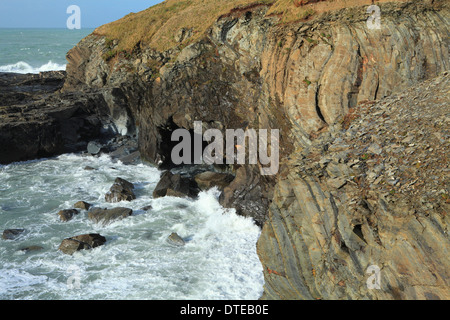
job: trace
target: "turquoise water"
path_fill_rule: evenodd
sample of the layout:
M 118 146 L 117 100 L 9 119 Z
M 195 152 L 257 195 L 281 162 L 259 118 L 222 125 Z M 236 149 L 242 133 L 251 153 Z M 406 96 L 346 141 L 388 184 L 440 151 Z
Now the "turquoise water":
M 67 62 L 65 58 L 67 52 L 73 47 L 82 39 L 91 33 L 93 29 L 70 30 L 68 29 L 0 29 L 0 72 L 37 73 L 41 71 L 64 70 Z

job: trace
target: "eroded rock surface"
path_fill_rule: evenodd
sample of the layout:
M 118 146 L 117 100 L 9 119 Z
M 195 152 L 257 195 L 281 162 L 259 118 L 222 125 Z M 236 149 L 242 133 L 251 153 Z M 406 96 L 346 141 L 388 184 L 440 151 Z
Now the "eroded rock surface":
M 337 130 L 333 135 L 329 132 L 319 137 L 307 148 L 290 160 L 289 168 L 282 172 L 275 188 L 274 197 L 258 245 L 258 253 L 262 261 L 266 280 L 264 299 L 427 299 L 431 297 L 449 300 L 448 280 L 449 274 L 448 250 L 449 246 L 448 228 L 450 204 L 449 193 L 448 154 L 450 150 L 448 129 L 450 102 L 448 91 L 450 78 L 447 74 L 426 82 L 401 93 L 379 101 L 359 104 L 344 120 L 342 127 L 331 128 Z M 372 264 L 380 269 L 380 290 L 370 289 L 367 284 Z M 339 179 L 343 182 L 335 185 L 335 179 Z

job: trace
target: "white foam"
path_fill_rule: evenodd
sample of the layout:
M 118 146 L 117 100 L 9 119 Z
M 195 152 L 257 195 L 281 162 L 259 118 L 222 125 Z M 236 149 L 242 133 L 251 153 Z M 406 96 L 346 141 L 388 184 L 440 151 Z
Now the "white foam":
M 0 195 L 0 202 L 11 209 L 0 214 L 0 223 L 6 228 L 24 227 L 28 231 L 23 240 L 6 242 L 0 248 L 0 282 L 6 285 L 5 290 L 0 291 L 0 298 L 41 299 L 258 299 L 262 293 L 263 279 L 262 267 L 256 253 L 256 244 L 260 231 L 251 219 L 236 215 L 234 210 L 224 209 L 218 202 L 219 192 L 214 189 L 200 193 L 197 200 L 185 198 L 168 197 L 153 199 L 152 194 L 161 174 L 156 168 L 145 165 L 129 166 L 114 162 L 108 156 L 88 157 L 68 154 L 52 159 L 4 166 L 2 178 L 15 189 L 4 190 Z M 100 207 L 126 206 L 133 209 L 134 215 L 106 226 L 91 222 L 84 210 L 68 222 L 62 223 L 56 214 L 59 210 L 68 208 L 80 199 Z M 77 252 L 72 256 L 65 255 L 57 250 L 63 238 L 90 232 L 100 233 L 108 239 L 105 245 L 88 251 Z M 105 202 L 104 195 L 118 176 L 136 184 L 137 200 L 112 204 Z M 68 290 L 66 283 L 73 265 L 79 266 L 81 290 Z M 166 240 L 171 232 L 176 232 L 186 241 L 186 245 L 181 247 L 172 246 Z M 35 252 L 17 254 L 18 246 L 41 245 L 43 249 Z M 150 203 L 153 208 L 147 211 L 139 210 Z M 93 171 L 83 170 L 85 166 L 95 167 Z
M 5 65 L 0 67 L 0 72 L 4 72 L 19 73 L 24 74 L 31 73 L 36 74 L 40 72 L 51 71 L 58 71 L 67 69 L 65 64 L 60 64 L 53 62 L 50 59 L 47 63 L 37 67 L 32 66 L 26 62 L 20 61 L 14 64 Z

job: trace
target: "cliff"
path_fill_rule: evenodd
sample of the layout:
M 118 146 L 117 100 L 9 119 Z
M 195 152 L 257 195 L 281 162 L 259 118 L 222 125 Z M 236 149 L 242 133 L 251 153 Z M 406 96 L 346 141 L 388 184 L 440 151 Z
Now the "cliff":
M 194 120 L 202 121 L 204 129 L 271 128 L 280 130 L 280 170 L 277 176 L 260 176 L 258 165 L 233 166 L 234 179 L 221 195 L 221 203 L 255 219 L 263 227 L 258 247 L 266 282 L 263 299 L 448 299 L 448 194 L 448 102 L 448 76 L 440 74 L 449 69 L 448 40 L 449 10 L 447 1 L 381 1 L 381 30 L 367 29 L 367 1 L 352 2 L 296 1 L 225 1 L 215 7 L 213 1 L 168 1 L 98 29 L 70 51 L 63 93 L 87 90 L 99 90 L 110 113 L 111 120 L 121 133 L 139 132 L 139 148 L 143 159 L 170 167 L 171 132 L 178 128 L 193 129 Z M 372 264 L 380 269 L 381 289 L 368 289 L 366 271 Z

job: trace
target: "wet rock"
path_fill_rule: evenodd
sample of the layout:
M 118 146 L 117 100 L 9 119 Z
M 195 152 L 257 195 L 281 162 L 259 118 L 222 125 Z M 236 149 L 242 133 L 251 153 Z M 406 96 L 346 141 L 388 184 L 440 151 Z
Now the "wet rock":
M 2 238 L 6 240 L 13 240 L 19 237 L 25 230 L 26 229 L 7 229 L 3 231 Z
M 102 150 L 103 146 L 99 143 L 94 141 L 90 141 L 87 146 L 87 152 L 92 155 L 96 155 L 100 153 Z
M 26 247 L 24 247 L 19 249 L 19 251 L 21 251 L 27 253 L 28 253 L 41 250 L 43 249 L 43 247 L 34 245 Z
M 171 233 L 171 234 L 167 239 L 167 241 L 171 244 L 178 246 L 183 246 L 185 245 L 185 241 L 176 233 Z
M 153 195 L 154 198 L 162 197 L 166 196 L 185 197 L 191 197 L 193 198 L 197 196 L 199 192 L 199 188 L 194 180 L 190 178 L 183 177 L 179 174 L 173 174 L 169 171 L 165 171 L 162 175 L 160 180 L 154 190 Z
M 92 205 L 86 202 L 83 201 L 79 201 L 74 204 L 74 208 L 76 208 L 84 210 L 89 210 L 89 209 Z
M 208 171 L 196 175 L 194 179 L 201 190 L 207 190 L 214 187 L 218 187 L 222 191 L 226 186 L 228 186 L 234 178 L 234 176 L 230 174 L 226 173 L 222 173 L 216 172 Z
M 139 163 L 140 161 L 140 152 L 138 151 L 136 151 L 132 153 L 127 155 L 121 156 L 118 160 L 121 162 L 126 165 L 135 164 Z
M 93 233 L 89 234 L 85 234 L 72 237 L 64 239 L 60 245 L 58 249 L 64 253 L 71 255 L 75 252 L 81 250 L 86 250 L 94 248 L 102 245 L 106 242 L 106 238 L 98 234 Z
M 117 208 L 109 209 L 95 208 L 88 212 L 88 217 L 91 221 L 105 225 L 112 223 L 112 222 L 120 220 L 130 216 L 133 212 L 133 210 L 128 208 L 119 207 Z
M 59 90 L 64 82 L 65 72 L 42 72 L 38 74 L 28 74 L 24 75 L 9 73 L 0 73 L 0 99 L 1 103 L 0 116 L 0 163 L 5 164 L 16 161 L 28 160 L 56 155 L 67 152 L 85 151 L 89 140 L 100 138 L 101 134 L 100 130 L 102 123 L 108 120 L 108 111 L 106 103 L 101 95 L 88 90 L 79 90 L 69 93 L 61 93 Z
M 252 218 L 258 226 L 262 226 L 265 220 L 270 198 L 270 182 L 273 177 L 269 176 L 261 176 L 258 167 L 249 165 L 240 167 L 236 171 L 236 177 L 229 185 L 225 187 L 219 198 L 220 204 L 227 208 L 235 208 L 237 214 Z
M 136 199 L 136 197 L 133 190 L 135 186 L 131 183 L 123 179 L 118 177 L 115 181 L 113 185 L 111 187 L 109 191 L 105 196 L 106 201 L 111 203 L 123 201 L 130 201 Z
M 78 214 L 79 212 L 78 210 L 74 209 L 63 209 L 65 210 L 60 210 L 58 213 L 59 216 L 61 221 L 66 222 L 72 219 L 74 215 Z
M 143 207 L 139 210 L 148 211 L 152 209 L 152 206 L 150 205 L 148 205 Z

